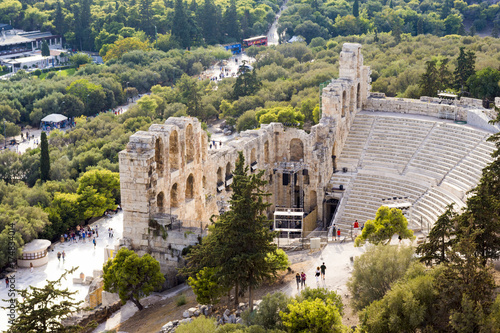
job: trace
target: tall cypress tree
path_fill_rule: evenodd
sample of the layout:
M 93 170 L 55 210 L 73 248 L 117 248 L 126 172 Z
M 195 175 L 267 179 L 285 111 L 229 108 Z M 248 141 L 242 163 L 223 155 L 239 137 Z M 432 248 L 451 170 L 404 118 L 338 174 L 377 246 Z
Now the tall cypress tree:
M 473 51 L 465 51 L 465 47 L 460 47 L 459 55 L 457 58 L 457 66 L 454 72 L 455 82 L 455 89 L 461 89 L 463 88 L 467 90 L 466 83 L 469 77 L 475 74 L 475 64 L 476 56 Z
M 50 179 L 50 163 L 49 150 L 47 136 L 45 132 L 41 132 L 41 146 L 40 165 L 41 179 L 42 181 L 46 181 Z
M 50 49 L 48 43 L 44 40 L 42 43 L 41 51 L 41 55 L 45 57 L 48 56 L 50 56 Z
M 437 66 L 437 60 L 430 60 L 426 62 L 426 72 L 422 74 L 419 85 L 421 90 L 420 94 L 424 96 L 428 96 L 432 97 L 436 95 L 439 88 L 439 80 Z
M 359 0 L 354 0 L 353 9 L 353 16 L 355 17 L 359 17 Z
M 64 23 L 64 14 L 62 10 L 61 2 L 59 0 L 57 3 L 55 16 L 54 21 L 55 31 L 56 33 L 61 35 L 65 32 Z
M 217 43 L 218 39 L 217 24 L 217 9 L 212 0 L 205 0 L 204 5 L 202 10 L 199 24 L 202 28 L 203 34 L 204 40 L 205 38 L 205 43 L 209 44 L 213 44 Z
M 141 23 L 141 27 L 144 32 L 150 36 L 154 35 L 154 26 L 152 20 L 152 10 L 151 8 L 152 4 L 152 0 L 140 0 L 139 7 L 140 7 Z
M 174 8 L 174 16 L 172 24 L 172 28 L 171 33 L 176 39 L 183 48 L 188 48 L 191 46 L 191 42 L 189 32 L 189 28 L 185 10 L 182 0 L 176 0 Z

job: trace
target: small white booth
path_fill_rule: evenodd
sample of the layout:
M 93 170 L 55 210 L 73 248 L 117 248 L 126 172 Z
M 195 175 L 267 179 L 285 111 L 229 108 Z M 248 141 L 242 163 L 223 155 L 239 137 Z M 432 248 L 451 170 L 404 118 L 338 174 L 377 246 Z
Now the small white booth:
M 50 240 L 40 239 L 36 239 L 24 245 L 22 256 L 17 260 L 18 267 L 29 268 L 31 263 L 33 264 L 33 267 L 38 267 L 47 264 L 48 260 L 48 248 L 51 244 Z

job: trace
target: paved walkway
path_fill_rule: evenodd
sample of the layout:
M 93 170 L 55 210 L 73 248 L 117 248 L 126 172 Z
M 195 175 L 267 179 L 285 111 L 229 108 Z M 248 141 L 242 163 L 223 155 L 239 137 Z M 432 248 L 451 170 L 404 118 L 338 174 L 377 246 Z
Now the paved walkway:
M 106 247 L 113 248 L 118 243 L 122 236 L 123 230 L 123 213 L 121 212 L 108 219 L 103 218 L 91 225 L 92 227 L 98 225 L 99 236 L 96 240 L 97 245 L 95 249 L 92 243 L 87 241 L 84 243 L 80 242 L 76 243 L 66 242 L 62 244 L 58 243 L 53 244 L 54 250 L 48 253 L 49 257 L 49 264 L 35 268 L 32 274 L 29 268 L 18 268 L 18 271 L 10 274 L 15 274 L 16 282 L 16 288 L 23 289 L 29 286 L 43 287 L 46 283 L 46 280 L 54 280 L 58 279 L 65 269 L 69 269 L 76 266 L 80 266 L 74 273 L 62 282 L 62 288 L 66 287 L 73 291 L 78 291 L 74 296 L 76 300 L 84 300 L 88 293 L 89 286 L 79 285 L 74 285 L 72 279 L 79 276 L 81 272 L 88 276 L 92 276 L 94 270 L 101 270 L 104 263 L 104 255 Z M 0 332 L 7 329 L 8 322 L 3 310 L 0 310 Z M 2 281 L 0 288 L 0 300 L 9 299 L 8 290 L 5 286 L 5 281 Z M 66 254 L 66 260 L 57 260 L 57 253 L 64 250 Z M 109 239 L 107 230 L 110 226 L 114 231 L 114 237 Z M 5 302 L 1 301 L 1 306 L 5 306 Z

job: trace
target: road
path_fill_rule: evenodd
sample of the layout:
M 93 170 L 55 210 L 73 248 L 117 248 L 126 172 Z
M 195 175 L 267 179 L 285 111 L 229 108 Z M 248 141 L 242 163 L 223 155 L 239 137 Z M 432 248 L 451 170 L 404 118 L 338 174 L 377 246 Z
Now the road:
M 279 36 L 277 30 L 278 26 L 278 22 L 282 12 L 287 8 L 286 6 L 287 2 L 285 2 L 278 13 L 277 12 L 276 18 L 271 27 L 267 35 L 268 41 L 268 45 L 278 45 L 279 43 Z

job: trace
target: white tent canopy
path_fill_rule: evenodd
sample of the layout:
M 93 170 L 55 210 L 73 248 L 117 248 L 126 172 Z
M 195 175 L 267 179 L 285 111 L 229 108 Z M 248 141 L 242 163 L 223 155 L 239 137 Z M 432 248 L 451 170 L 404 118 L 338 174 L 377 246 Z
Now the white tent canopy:
M 64 121 L 68 119 L 66 116 L 59 114 L 50 114 L 42 119 L 41 121 L 43 122 L 47 122 L 58 123 Z

